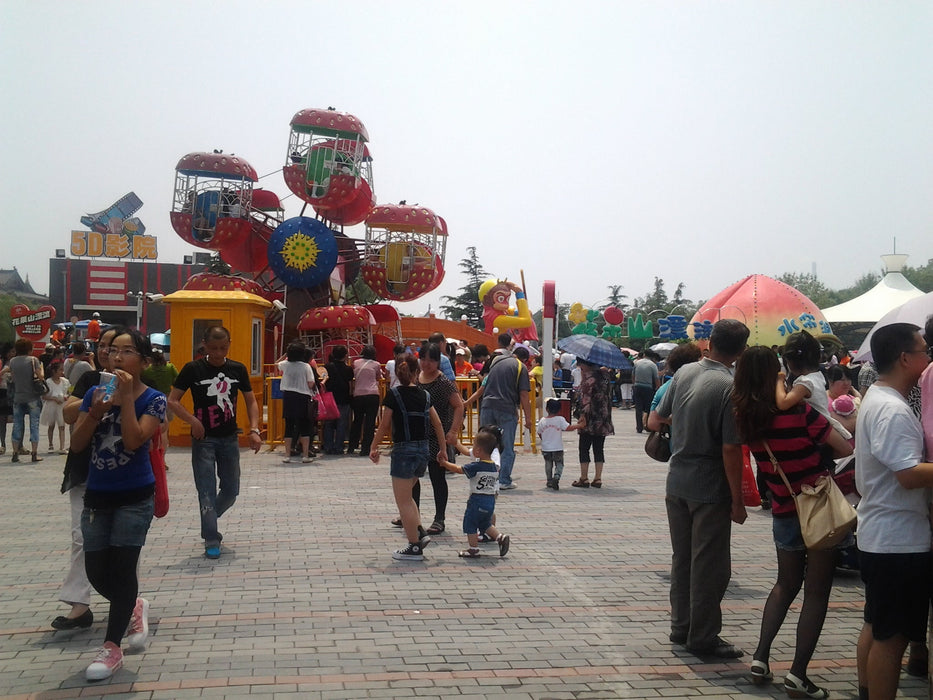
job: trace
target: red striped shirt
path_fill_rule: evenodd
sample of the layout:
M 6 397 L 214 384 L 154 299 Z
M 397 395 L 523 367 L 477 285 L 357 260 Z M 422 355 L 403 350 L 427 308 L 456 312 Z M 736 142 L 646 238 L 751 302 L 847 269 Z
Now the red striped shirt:
M 828 475 L 832 464 L 831 450 L 824 444 L 831 428 L 827 419 L 805 403 L 775 415 L 765 438 L 793 489 L 795 494 L 799 493 L 803 484 L 813 484 L 820 476 Z M 783 480 L 775 471 L 763 442 L 759 441 L 749 445 L 772 494 L 772 513 L 776 516 L 785 516 L 796 513 L 794 501 Z

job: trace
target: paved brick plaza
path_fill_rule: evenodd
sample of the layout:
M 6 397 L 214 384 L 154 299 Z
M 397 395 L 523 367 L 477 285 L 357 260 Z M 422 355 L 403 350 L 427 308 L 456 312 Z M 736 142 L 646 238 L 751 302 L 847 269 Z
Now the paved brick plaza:
M 64 457 L 49 456 L 40 464 L 11 464 L 9 453 L 0 460 L 0 697 L 70 698 L 118 695 L 134 699 L 253 696 L 311 698 L 675 698 L 701 695 L 707 698 L 786 697 L 780 684 L 758 689 L 747 680 L 747 664 L 757 639 L 760 612 L 775 572 L 769 515 L 753 508 L 746 524 L 733 529 L 733 580 L 725 601 L 725 635 L 748 652 L 741 663 L 707 663 L 668 643 L 667 589 L 670 551 L 663 502 L 665 467 L 645 457 L 630 412 L 614 411 L 618 435 L 607 440 L 608 464 L 602 490 L 570 488 L 577 468 L 567 467 L 560 492 L 545 491 L 541 456 L 520 454 L 515 468 L 519 488 L 498 498 L 499 527 L 513 536 L 511 553 L 500 561 L 495 546 L 479 561 L 457 559 L 466 479 L 452 474 L 447 533 L 434 538 L 423 563 L 394 562 L 389 555 L 403 540 L 389 522 L 394 517 L 387 464 L 376 466 L 361 458 L 325 458 L 311 465 L 283 465 L 280 452 L 244 455 L 240 502 L 222 520 L 224 551 L 220 561 L 204 560 L 187 449 L 169 450 L 171 513 L 154 523 L 141 562 L 141 591 L 151 602 L 151 637 L 146 653 L 126 656 L 124 668 L 111 680 L 89 685 L 83 672 L 103 638 L 107 608 L 95 597 L 95 623 L 89 631 L 53 632 L 48 622 L 66 609 L 55 601 L 67 560 L 68 530 L 67 499 L 58 493 Z M 836 698 L 856 698 L 855 651 L 862 597 L 859 579 L 838 576 L 826 625 L 810 674 Z M 775 643 L 772 667 L 779 680 L 791 661 L 796 606 Z M 903 675 L 900 698 L 927 698 L 925 683 Z M 423 480 L 423 507 L 426 523 L 434 515 L 429 481 Z M 575 459 L 575 438 L 567 439 L 568 455 Z

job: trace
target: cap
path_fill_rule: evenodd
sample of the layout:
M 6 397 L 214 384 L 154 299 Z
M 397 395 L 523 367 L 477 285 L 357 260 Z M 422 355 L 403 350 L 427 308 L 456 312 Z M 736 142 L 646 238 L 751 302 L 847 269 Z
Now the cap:
M 465 357 L 465 353 L 464 349 L 460 348 L 458 349 L 457 349 L 455 354 L 458 355 L 464 355 Z
M 832 401 L 832 410 L 836 413 L 843 416 L 849 416 L 854 412 L 856 408 L 854 400 L 850 395 L 845 394 L 838 397 Z
M 92 315 L 93 318 L 98 318 L 100 317 L 100 313 L 98 312 L 94 312 Z
M 54 344 L 50 343 L 49 343 L 45 345 L 45 350 L 54 350 L 56 346 Z

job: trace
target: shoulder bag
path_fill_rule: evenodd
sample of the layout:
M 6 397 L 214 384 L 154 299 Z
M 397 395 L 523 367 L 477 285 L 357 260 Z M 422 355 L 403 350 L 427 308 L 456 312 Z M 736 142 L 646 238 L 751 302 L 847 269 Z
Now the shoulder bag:
M 332 392 L 326 391 L 319 391 L 314 398 L 317 408 L 317 419 L 324 421 L 338 420 L 340 417 L 340 413 Z
M 47 382 L 38 376 L 39 361 L 36 359 L 33 366 L 33 377 L 32 382 L 34 391 L 41 396 L 47 394 L 50 390 Z
M 814 485 L 803 484 L 799 494 L 795 494 L 786 476 L 767 442 L 765 446 L 774 469 L 782 479 L 794 499 L 803 539 L 808 549 L 827 549 L 833 547 L 845 538 L 853 528 L 857 519 L 856 511 L 848 502 L 835 482 L 829 475 L 820 476 Z
M 663 425 L 660 431 L 649 433 L 644 448 L 647 455 L 653 459 L 660 462 L 668 462 L 671 456 L 670 437 L 670 429 L 668 425 Z

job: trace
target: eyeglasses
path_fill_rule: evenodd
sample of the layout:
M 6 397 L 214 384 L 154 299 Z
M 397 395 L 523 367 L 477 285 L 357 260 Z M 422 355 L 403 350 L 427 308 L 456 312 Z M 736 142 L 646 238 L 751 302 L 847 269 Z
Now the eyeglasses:
M 111 347 L 109 350 L 110 355 L 117 357 L 126 356 L 138 356 L 142 354 L 138 351 L 131 348 L 115 348 Z
M 925 354 L 929 359 L 933 359 L 933 347 L 929 347 L 922 350 L 915 350 L 903 351 L 907 354 Z

